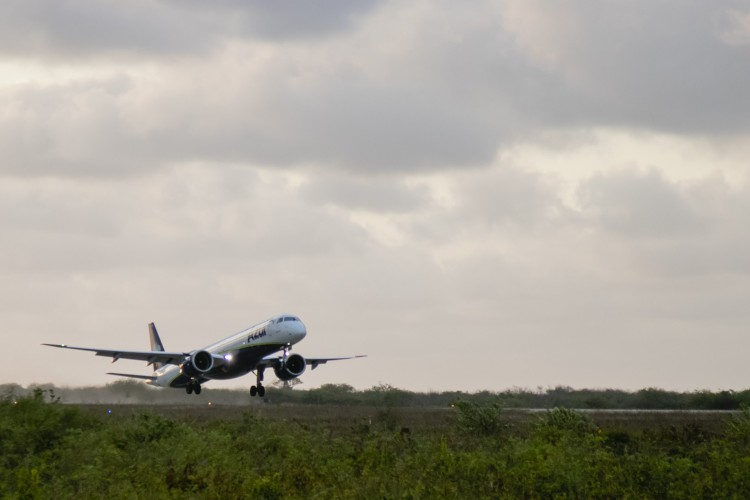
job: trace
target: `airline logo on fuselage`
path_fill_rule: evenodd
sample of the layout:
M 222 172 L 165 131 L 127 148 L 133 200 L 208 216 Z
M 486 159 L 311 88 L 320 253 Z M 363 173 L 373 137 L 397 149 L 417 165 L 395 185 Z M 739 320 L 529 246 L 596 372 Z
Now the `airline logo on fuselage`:
M 257 340 L 266 336 L 267 334 L 265 328 L 262 329 L 253 333 L 248 336 L 247 341 L 248 343 Z

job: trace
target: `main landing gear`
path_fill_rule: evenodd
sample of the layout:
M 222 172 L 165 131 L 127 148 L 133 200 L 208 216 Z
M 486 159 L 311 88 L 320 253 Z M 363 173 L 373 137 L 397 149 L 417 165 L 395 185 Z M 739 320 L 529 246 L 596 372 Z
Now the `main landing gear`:
M 265 393 L 265 388 L 262 384 L 264 373 L 264 368 L 257 368 L 257 386 L 255 385 L 251 386 L 250 391 L 250 396 L 255 397 L 256 395 L 260 397 L 264 397 Z
M 189 381 L 185 388 L 187 393 L 187 394 L 191 394 L 194 392 L 198 396 L 201 392 L 202 388 L 200 383 L 194 380 L 190 380 L 192 381 Z

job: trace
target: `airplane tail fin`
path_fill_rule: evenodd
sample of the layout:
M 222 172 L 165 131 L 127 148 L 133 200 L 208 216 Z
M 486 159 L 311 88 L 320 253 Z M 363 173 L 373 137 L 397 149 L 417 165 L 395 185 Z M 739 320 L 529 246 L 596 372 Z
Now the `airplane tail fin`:
M 164 347 L 158 333 L 154 323 L 149 323 L 149 336 L 151 348 L 152 351 L 165 351 Z M 155 371 L 162 367 L 165 363 L 157 362 L 153 362 L 154 367 Z

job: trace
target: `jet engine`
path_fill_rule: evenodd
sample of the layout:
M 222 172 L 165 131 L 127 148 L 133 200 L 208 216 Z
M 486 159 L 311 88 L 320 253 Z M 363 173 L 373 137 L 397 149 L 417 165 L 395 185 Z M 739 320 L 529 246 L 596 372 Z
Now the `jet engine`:
M 286 358 L 286 360 L 274 366 L 274 372 L 277 378 L 283 381 L 288 381 L 300 376 L 305 372 L 306 366 L 306 360 L 301 354 L 292 354 Z
M 226 362 L 224 357 L 213 355 L 207 351 L 203 350 L 192 353 L 187 360 L 180 365 L 181 372 L 187 376 L 194 377 L 211 371 L 215 366 L 219 366 Z

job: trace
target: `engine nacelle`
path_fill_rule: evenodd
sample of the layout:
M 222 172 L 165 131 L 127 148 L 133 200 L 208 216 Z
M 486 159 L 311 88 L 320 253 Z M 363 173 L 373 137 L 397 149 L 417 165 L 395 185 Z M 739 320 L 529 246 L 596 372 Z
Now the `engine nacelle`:
M 181 372 L 188 376 L 194 377 L 208 372 L 214 368 L 216 359 L 210 352 L 203 350 L 205 351 L 198 351 L 190 355 L 189 359 L 180 365 Z
M 285 362 L 274 366 L 274 372 L 277 378 L 283 381 L 288 381 L 300 376 L 305 372 L 306 366 L 306 360 L 301 354 L 292 354 L 287 357 Z

